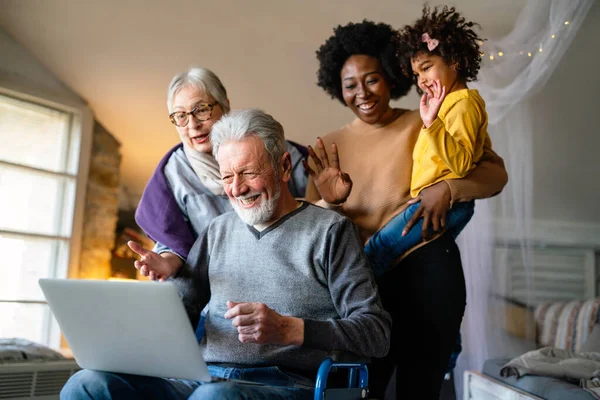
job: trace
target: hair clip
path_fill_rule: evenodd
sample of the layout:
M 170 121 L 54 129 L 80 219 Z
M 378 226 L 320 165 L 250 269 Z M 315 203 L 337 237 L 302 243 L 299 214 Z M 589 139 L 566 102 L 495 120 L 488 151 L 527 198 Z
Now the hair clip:
M 424 33 L 423 35 L 422 33 L 421 40 L 422 42 L 427 44 L 427 47 L 430 52 L 434 50 L 439 44 L 439 41 L 436 39 L 432 39 L 428 33 Z

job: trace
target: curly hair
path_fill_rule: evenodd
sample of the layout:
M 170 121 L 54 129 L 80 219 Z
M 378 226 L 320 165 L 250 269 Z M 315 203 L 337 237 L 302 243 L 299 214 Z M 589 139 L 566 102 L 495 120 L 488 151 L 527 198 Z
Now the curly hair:
M 397 33 L 390 25 L 382 23 L 375 23 L 366 19 L 359 23 L 349 23 L 344 26 L 339 25 L 334 29 L 334 33 L 316 52 L 319 63 L 319 68 L 317 72 L 317 85 L 332 97 L 338 99 L 342 104 L 346 105 L 342 94 L 341 71 L 348 58 L 354 55 L 367 55 L 377 58 L 381 63 L 385 76 L 391 88 L 391 99 L 397 99 L 407 94 L 413 83 L 411 78 L 407 78 L 403 73 L 397 51 L 392 42 Z
M 411 60 L 419 53 L 424 52 L 442 57 L 448 65 L 455 66 L 459 77 L 467 82 L 476 80 L 481 61 L 480 45 L 483 40 L 474 32 L 473 27 L 481 27 L 476 23 L 467 21 L 452 7 L 445 6 L 432 8 L 425 4 L 422 17 L 413 24 L 405 26 L 393 40 L 397 49 L 405 76 L 412 77 Z M 422 39 L 422 35 L 427 33 L 432 39 L 436 39 L 440 42 L 435 49 L 429 51 L 427 45 Z

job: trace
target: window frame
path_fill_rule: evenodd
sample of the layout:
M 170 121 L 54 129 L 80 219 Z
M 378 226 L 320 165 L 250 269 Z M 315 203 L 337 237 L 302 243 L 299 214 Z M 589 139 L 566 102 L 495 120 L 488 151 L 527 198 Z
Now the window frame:
M 44 235 L 22 232 L 16 232 L 1 230 L 3 234 L 18 237 L 66 240 L 68 246 L 66 270 L 58 271 L 59 251 L 56 255 L 57 266 L 54 273 L 61 275 L 56 278 L 65 278 L 76 279 L 80 277 L 80 259 L 85 208 L 85 202 L 92 148 L 94 119 L 92 111 L 83 100 L 72 94 L 65 88 L 64 93 L 32 82 L 14 74 L 6 74 L 0 70 L 0 94 L 20 100 L 59 110 L 71 114 L 71 119 L 68 149 L 72 150 L 76 146 L 73 159 L 69 160 L 67 165 L 71 166 L 73 162 L 77 166 L 75 175 L 68 173 L 56 173 L 24 165 L 7 162 L 1 163 L 16 168 L 23 168 L 35 173 L 74 178 L 75 192 L 72 218 L 69 238 L 62 235 Z M 62 346 L 60 328 L 51 320 L 49 312 L 41 323 L 46 336 L 47 345 L 60 350 Z M 4 303 L 33 304 L 44 305 L 46 301 L 35 301 L 24 299 L 9 299 L 0 302 Z

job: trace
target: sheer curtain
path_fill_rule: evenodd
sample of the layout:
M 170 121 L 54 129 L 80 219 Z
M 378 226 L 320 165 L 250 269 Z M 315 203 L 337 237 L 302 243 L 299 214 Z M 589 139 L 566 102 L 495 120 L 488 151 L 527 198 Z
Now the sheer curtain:
M 485 360 L 491 357 L 506 355 L 506 342 L 501 329 L 497 329 L 505 313 L 500 308 L 504 303 L 493 296 L 500 281 L 494 277 L 493 265 L 496 240 L 495 231 L 497 219 L 514 221 L 516 228 L 512 243 L 517 243 L 527 271 L 527 287 L 531 286 L 531 219 L 533 170 L 532 119 L 526 100 L 543 88 L 575 36 L 594 0 L 528 0 L 516 21 L 514 29 L 503 38 L 487 38 L 482 47 L 484 61 L 477 81 L 470 86 L 479 90 L 486 102 L 489 119 L 489 130 L 494 148 L 504 159 L 509 176 L 509 183 L 501 194 L 495 199 L 476 201 L 476 214 L 458 239 L 467 285 L 467 305 L 462 327 L 462 349 L 454 373 L 457 398 L 463 398 L 463 374 L 466 369 L 480 370 Z

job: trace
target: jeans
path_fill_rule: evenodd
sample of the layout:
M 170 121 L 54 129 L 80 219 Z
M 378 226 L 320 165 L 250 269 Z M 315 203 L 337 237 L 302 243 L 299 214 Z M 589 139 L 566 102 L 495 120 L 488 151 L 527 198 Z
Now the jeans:
M 60 394 L 61 400 L 74 399 L 158 399 L 189 399 L 193 400 L 216 399 L 250 399 L 265 400 L 269 399 L 296 400 L 312 399 L 314 394 L 314 381 L 303 376 L 286 371 L 277 367 L 245 368 L 227 368 L 209 365 L 209 371 L 213 377 L 230 378 L 262 383 L 264 385 L 254 385 L 231 381 L 208 383 L 173 379 L 169 379 L 89 370 L 82 370 L 73 375 L 65 385 Z
M 420 202 L 411 205 L 401 213 L 396 216 L 387 224 L 372 236 L 365 248 L 365 252 L 371 264 L 376 277 L 380 277 L 385 272 L 397 263 L 394 262 L 404 253 L 422 241 L 422 230 L 423 220 L 421 217 L 418 221 L 411 229 L 406 236 L 402 236 L 403 229 L 419 207 Z M 455 239 L 470 220 L 474 213 L 474 201 L 455 203 L 446 215 L 446 220 L 445 229 Z

